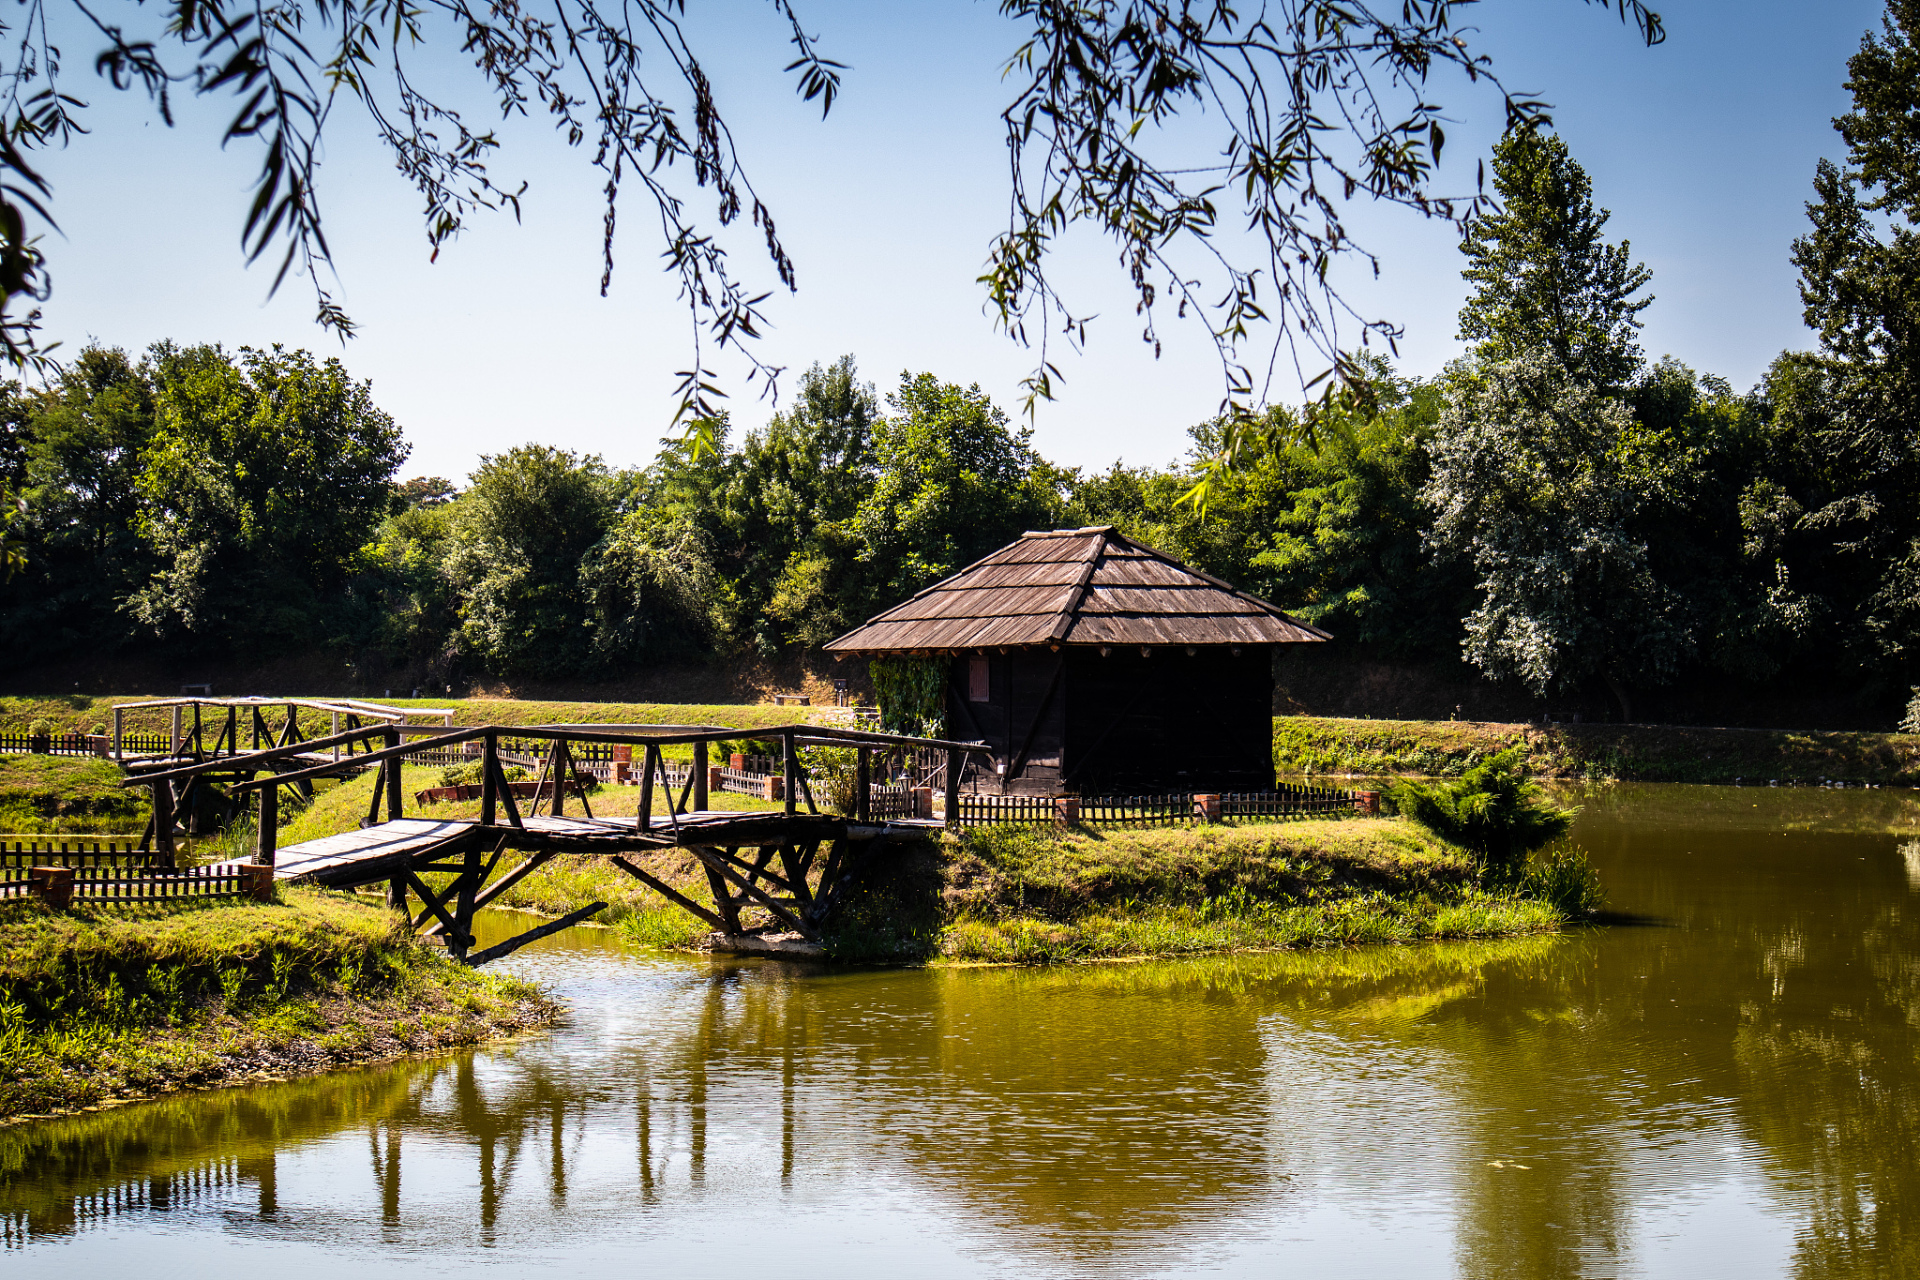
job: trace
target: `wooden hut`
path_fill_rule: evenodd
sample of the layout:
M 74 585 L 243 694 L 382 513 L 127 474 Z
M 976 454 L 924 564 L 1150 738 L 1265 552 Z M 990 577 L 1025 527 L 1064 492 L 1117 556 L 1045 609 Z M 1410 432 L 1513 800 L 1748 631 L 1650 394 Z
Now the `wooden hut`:
M 1272 788 L 1272 646 L 1330 639 L 1275 607 L 1103 527 L 1030 533 L 826 645 L 837 656 L 946 658 L 950 661 L 947 707 L 949 737 L 986 742 L 992 751 L 991 773 L 979 763 L 969 784 L 973 789 L 1031 794 L 1123 794 L 1173 790 L 1244 791 Z

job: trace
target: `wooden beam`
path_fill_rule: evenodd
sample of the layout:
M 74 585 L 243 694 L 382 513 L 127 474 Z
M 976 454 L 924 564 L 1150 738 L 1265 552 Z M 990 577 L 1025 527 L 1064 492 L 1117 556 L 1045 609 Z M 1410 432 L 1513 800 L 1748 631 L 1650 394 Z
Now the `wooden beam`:
M 443 905 L 412 870 L 408 868 L 401 871 L 401 875 L 412 890 L 438 919 L 449 936 L 450 949 L 456 946 L 462 954 L 471 944 L 471 939 L 464 936 L 455 923 L 455 919 L 447 914 Z
M 790 729 L 781 735 L 783 760 L 783 784 L 784 812 L 789 819 L 796 814 L 796 803 L 795 794 L 797 778 L 797 767 L 795 733 Z
M 464 963 L 470 967 L 476 967 L 510 954 L 524 946 L 573 926 L 604 909 L 605 902 L 595 902 L 585 907 L 474 954 L 464 958 Z
M 620 855 L 613 855 L 609 860 L 623 871 L 718 930 L 724 932 L 737 932 L 737 921 L 734 929 L 729 929 L 726 921 L 719 915 L 701 906 L 662 881 L 639 868 Z
M 712 849 L 704 846 L 687 846 L 690 852 L 704 864 L 740 889 L 750 899 L 811 941 L 819 941 L 816 930 L 772 896 L 746 880 Z
M 402 785 L 402 757 L 392 757 L 381 766 L 386 770 L 386 796 L 387 820 L 392 821 L 400 819 L 404 812 Z M 390 749 L 401 745 L 401 736 L 396 730 L 388 729 L 385 734 L 386 746 Z
M 256 834 L 255 863 L 271 867 L 275 865 L 277 845 L 277 786 L 267 786 L 258 792 L 259 809 Z
M 695 811 L 703 812 L 707 810 L 710 803 L 708 769 L 708 744 L 704 741 L 693 744 L 693 764 L 694 778 L 693 807 Z

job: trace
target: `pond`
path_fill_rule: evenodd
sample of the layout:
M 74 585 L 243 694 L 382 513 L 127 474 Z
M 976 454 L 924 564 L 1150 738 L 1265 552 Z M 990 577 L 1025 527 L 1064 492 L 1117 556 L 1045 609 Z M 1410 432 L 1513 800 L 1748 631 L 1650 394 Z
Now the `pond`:
M 1545 939 L 1053 969 L 825 970 L 631 951 L 608 931 L 574 930 L 509 962 L 557 987 L 575 1012 L 555 1034 L 451 1057 L 157 1102 L 0 1131 L 0 1234 L 9 1278 L 113 1274 L 334 1278 L 404 1268 L 411 1274 L 685 1275 L 749 1268 L 787 1275 L 1669 1276 L 1920 1275 L 1920 800 L 1911 792 L 1618 786 L 1586 792 L 1575 837 L 1594 854 L 1619 922 Z

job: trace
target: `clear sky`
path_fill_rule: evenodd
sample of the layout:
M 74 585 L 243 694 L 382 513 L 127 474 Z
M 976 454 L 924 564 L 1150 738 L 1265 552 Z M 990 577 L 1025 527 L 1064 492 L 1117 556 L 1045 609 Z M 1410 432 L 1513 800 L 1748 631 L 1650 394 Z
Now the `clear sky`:
M 499 170 L 531 181 L 524 219 L 488 218 L 429 263 L 415 195 L 350 113 L 332 123 L 322 190 L 340 275 L 335 293 L 361 326 L 346 348 L 313 326 L 311 293 L 294 281 L 268 302 L 269 270 L 243 267 L 237 241 L 256 155 L 248 146 L 217 147 L 227 102 L 187 103 L 169 131 L 138 96 L 118 94 L 91 75 L 91 41 L 66 34 L 70 90 L 89 100 L 93 133 L 45 161 L 63 234 L 48 237 L 55 284 L 48 327 L 72 349 L 91 339 L 136 350 L 162 338 L 261 346 L 276 342 L 340 356 L 402 425 L 415 450 L 405 472 L 464 478 L 480 457 L 530 440 L 603 455 L 613 465 L 644 464 L 669 424 L 675 372 L 688 362 L 687 323 L 638 200 L 627 205 L 612 296 L 598 297 L 600 217 L 597 174 L 541 123 L 514 125 Z M 1008 92 L 998 73 L 1018 34 L 989 0 L 799 0 L 824 53 L 848 64 L 843 99 L 826 122 L 790 94 L 783 34 L 760 0 L 688 0 L 739 148 L 799 267 L 800 293 L 774 297 L 764 357 L 793 371 L 849 353 L 883 393 L 907 370 L 983 386 L 1012 415 L 1031 357 L 992 329 L 975 278 L 1004 215 L 1007 177 L 997 115 Z M 1860 0 L 1676 0 L 1662 8 L 1670 39 L 1649 50 L 1615 16 L 1572 0 L 1487 0 L 1474 37 L 1512 87 L 1544 96 L 1612 222 L 1654 274 L 1644 346 L 1750 387 L 1781 349 L 1808 347 L 1787 252 L 1802 229 L 1815 159 L 1840 153 L 1829 119 L 1847 108 L 1844 62 L 1881 9 Z M 1087 354 L 1060 360 L 1067 382 L 1034 422 L 1041 452 L 1066 465 L 1164 464 L 1184 451 L 1186 427 L 1212 413 L 1222 389 L 1204 333 L 1166 318 L 1161 359 L 1137 342 L 1129 295 L 1103 244 L 1075 242 L 1059 266 L 1083 308 L 1101 313 Z M 1453 323 L 1464 292 L 1450 230 L 1401 211 L 1372 211 L 1358 221 L 1383 275 L 1350 282 L 1364 309 L 1405 325 L 1400 367 L 1429 376 L 1459 351 Z M 1498 99 L 1453 80 L 1436 87 L 1455 120 L 1439 187 L 1464 190 L 1500 127 Z M 735 428 L 757 426 L 772 412 L 722 366 L 734 379 Z M 740 267 L 771 283 L 741 239 Z

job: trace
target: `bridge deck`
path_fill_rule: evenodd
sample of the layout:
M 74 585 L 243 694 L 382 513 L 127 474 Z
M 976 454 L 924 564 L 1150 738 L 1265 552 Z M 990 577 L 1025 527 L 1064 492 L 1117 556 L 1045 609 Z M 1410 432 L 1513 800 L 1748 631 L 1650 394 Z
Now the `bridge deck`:
M 840 815 L 741 811 L 701 811 L 677 815 L 677 821 L 656 815 L 649 830 L 640 830 L 634 817 L 600 819 L 528 815 L 520 827 L 499 822 L 489 827 L 474 821 L 409 818 L 395 820 L 278 849 L 275 859 L 276 879 L 311 881 L 331 887 L 350 887 L 384 881 L 405 870 L 464 853 L 472 842 L 491 848 L 504 839 L 508 847 L 530 852 L 601 854 L 693 846 L 760 846 L 931 833 L 942 825 L 930 819 L 894 819 L 859 825 Z

